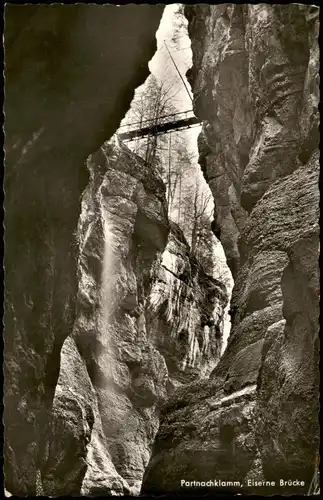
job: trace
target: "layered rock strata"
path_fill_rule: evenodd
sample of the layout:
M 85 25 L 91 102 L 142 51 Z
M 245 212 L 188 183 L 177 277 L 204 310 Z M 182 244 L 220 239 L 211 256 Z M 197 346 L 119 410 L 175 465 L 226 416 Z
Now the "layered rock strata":
M 43 491 L 46 495 L 81 494 L 88 496 L 105 495 L 138 494 L 159 423 L 159 408 L 176 385 L 205 377 L 215 365 L 220 355 L 224 313 L 227 297 L 224 285 L 207 274 L 193 256 L 181 230 L 167 219 L 165 189 L 161 179 L 154 173 L 153 168 L 116 140 L 106 144 L 89 158 L 90 182 L 83 196 L 78 232 L 80 248 L 77 309 L 73 333 L 64 343 L 61 355 L 60 375 L 56 389 L 50 428 L 47 436 L 41 473 Z
M 214 231 L 223 244 L 235 281 L 231 306 L 232 329 L 226 351 L 208 381 L 180 388 L 163 409 L 163 418 L 144 481 L 143 492 L 181 491 L 181 479 L 204 481 L 215 478 L 240 482 L 242 486 L 230 488 L 237 493 L 306 493 L 313 476 L 318 449 L 318 328 L 319 282 L 318 275 L 319 235 L 318 216 L 319 201 L 318 180 L 319 173 L 318 154 L 318 7 L 297 5 L 244 5 L 226 4 L 214 6 L 204 4 L 186 8 L 193 54 L 193 66 L 188 74 L 194 94 L 194 112 L 204 123 L 199 142 L 201 167 L 213 193 L 215 204 Z M 303 487 L 280 488 L 280 479 L 305 481 Z M 252 479 L 274 481 L 275 487 L 253 488 Z
M 4 423 L 5 427 L 4 468 L 6 488 L 14 495 L 36 495 L 37 476 L 43 459 L 42 444 L 58 376 L 61 345 L 73 329 L 77 284 L 77 248 L 75 233 L 80 212 L 80 197 L 88 181 L 85 159 L 114 133 L 129 107 L 136 87 L 142 84 L 148 75 L 148 63 L 156 49 L 155 35 L 164 6 L 62 5 L 19 5 L 7 4 L 5 11 L 4 43 L 5 47 L 5 180 L 5 261 L 4 370 Z

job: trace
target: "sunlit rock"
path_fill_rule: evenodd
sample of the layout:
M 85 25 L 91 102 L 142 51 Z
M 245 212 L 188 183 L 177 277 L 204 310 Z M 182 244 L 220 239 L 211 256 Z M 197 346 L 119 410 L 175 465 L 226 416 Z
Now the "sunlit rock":
M 199 262 L 191 254 L 190 249 L 180 229 L 167 219 L 165 186 L 152 167 L 117 140 L 112 140 L 88 159 L 91 180 L 83 196 L 78 232 L 80 248 L 77 315 L 73 333 L 65 342 L 61 354 L 60 374 L 54 400 L 51 432 L 47 438 L 47 453 L 43 470 L 43 487 L 46 494 L 76 494 L 81 491 L 85 495 L 138 494 L 159 424 L 159 409 L 176 386 L 208 375 L 219 360 L 225 308 L 228 299 L 225 287 L 221 282 L 206 274 Z M 58 439 L 58 435 L 64 435 L 64 441 Z

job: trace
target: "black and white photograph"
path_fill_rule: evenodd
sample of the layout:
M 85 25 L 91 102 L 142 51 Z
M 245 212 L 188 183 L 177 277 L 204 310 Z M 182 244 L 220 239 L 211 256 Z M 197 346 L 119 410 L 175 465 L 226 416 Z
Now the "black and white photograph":
M 319 358 L 320 303 L 319 150 L 319 5 L 296 3 L 97 4 L 99 3 L 5 3 L 3 18 L 4 83 L 3 272 L 3 494 L 7 497 L 203 497 L 320 495 Z

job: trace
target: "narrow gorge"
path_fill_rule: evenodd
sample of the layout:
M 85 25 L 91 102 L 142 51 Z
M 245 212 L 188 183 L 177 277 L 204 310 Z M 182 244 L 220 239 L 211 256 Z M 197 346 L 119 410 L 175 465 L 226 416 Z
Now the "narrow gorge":
M 4 473 L 6 496 L 103 496 L 225 493 L 272 495 L 307 494 L 317 466 L 319 445 L 319 110 L 319 7 L 299 4 L 277 5 L 198 4 L 184 7 L 193 60 L 186 76 L 193 92 L 193 112 L 203 126 L 198 138 L 198 163 L 215 201 L 212 231 L 222 245 L 234 280 L 233 297 L 224 279 L 195 255 L 191 243 L 169 215 L 169 194 L 156 164 L 135 153 L 119 137 L 117 130 L 130 107 L 136 90 L 149 76 L 148 64 L 157 49 L 156 35 L 165 5 L 7 5 L 5 11 L 5 151 L 4 204 L 5 215 L 4 388 Z M 230 301 L 231 332 L 224 351 L 224 329 Z

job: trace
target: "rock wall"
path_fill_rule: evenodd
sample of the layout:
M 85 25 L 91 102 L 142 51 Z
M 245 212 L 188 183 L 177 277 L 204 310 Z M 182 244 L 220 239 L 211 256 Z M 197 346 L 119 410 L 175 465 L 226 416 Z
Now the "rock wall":
M 159 409 L 175 385 L 204 377 L 214 366 L 220 355 L 224 311 L 228 298 L 223 284 L 208 275 L 190 253 L 190 249 L 180 229 L 168 221 L 166 207 L 165 186 L 153 169 L 116 139 L 106 144 L 90 157 L 88 164 L 91 175 L 90 182 L 84 193 L 78 231 L 78 239 L 80 248 L 77 309 L 73 333 L 65 340 L 61 354 L 60 373 L 55 393 L 50 429 L 47 435 L 41 474 L 43 492 L 47 495 L 84 495 L 139 494 L 143 475 L 150 457 L 151 447 L 159 425 Z
M 222 345 L 224 322 L 224 309 L 229 301 L 226 288 L 222 282 L 207 274 L 199 262 L 191 253 L 190 248 L 177 224 L 170 223 L 170 232 L 166 248 L 157 261 L 153 270 L 148 312 L 148 331 L 151 339 L 165 358 L 169 374 L 169 390 L 182 384 L 196 379 L 208 377 L 212 370 L 219 361 Z
M 181 479 L 204 481 L 216 478 L 226 481 L 240 481 L 241 487 L 232 487 L 234 492 L 269 494 L 291 492 L 306 493 L 313 475 L 318 448 L 318 351 L 319 286 L 318 269 L 319 241 L 318 211 L 319 207 L 318 120 L 318 68 L 319 60 L 318 37 L 318 7 L 297 4 L 270 5 L 200 5 L 185 7 L 193 54 L 193 65 L 188 74 L 194 95 L 194 111 L 204 124 L 199 140 L 201 167 L 213 193 L 215 204 L 214 232 L 221 239 L 235 282 L 231 306 L 232 328 L 225 353 L 207 381 L 180 388 L 163 408 L 161 425 L 144 479 L 143 492 L 190 491 L 181 489 Z M 303 487 L 279 488 L 280 479 L 305 481 Z M 252 480 L 275 480 L 276 487 L 253 487 Z
M 142 84 L 148 75 L 148 63 L 157 47 L 155 36 L 164 6 L 62 5 L 19 5 L 7 4 L 5 10 L 4 44 L 5 48 L 5 175 L 4 184 L 5 236 L 4 395 L 4 423 L 5 427 L 4 468 L 6 489 L 17 495 L 36 495 L 37 471 L 43 459 L 43 442 L 58 376 L 61 345 L 73 329 L 77 284 L 77 248 L 75 233 L 80 212 L 80 197 L 89 179 L 85 159 L 114 133 L 129 107 L 136 87 Z

